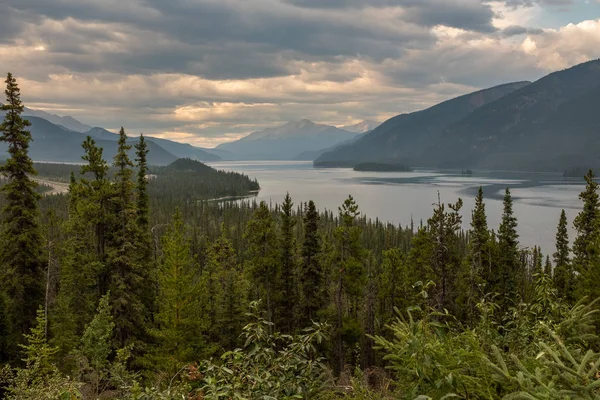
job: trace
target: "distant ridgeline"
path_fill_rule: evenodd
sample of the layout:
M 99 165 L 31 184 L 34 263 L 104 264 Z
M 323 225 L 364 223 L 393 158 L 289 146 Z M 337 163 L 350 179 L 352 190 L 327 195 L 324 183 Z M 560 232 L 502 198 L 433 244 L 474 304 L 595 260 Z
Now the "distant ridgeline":
M 201 162 L 190 159 L 183 158 L 177 160 L 165 167 L 152 167 L 149 172 L 152 176 L 149 186 L 149 196 L 179 198 L 189 200 L 244 196 L 255 194 L 260 190 L 259 183 L 242 174 L 217 170 Z
M 410 166 L 400 163 L 384 163 L 369 162 L 365 163 L 361 163 L 353 167 L 354 171 L 367 171 L 390 172 L 412 172 L 413 170 Z
M 245 175 L 233 172 L 219 171 L 201 162 L 183 158 L 175 161 L 167 166 L 150 167 L 149 176 L 149 195 L 156 197 L 162 197 L 196 199 L 207 199 L 225 197 L 247 196 L 257 192 L 260 188 L 258 182 Z M 34 163 L 39 178 L 60 182 L 69 182 L 72 171 L 77 179 L 82 177 L 80 173 L 81 165 L 53 163 Z M 112 167 L 108 171 L 109 178 L 113 177 L 114 171 Z

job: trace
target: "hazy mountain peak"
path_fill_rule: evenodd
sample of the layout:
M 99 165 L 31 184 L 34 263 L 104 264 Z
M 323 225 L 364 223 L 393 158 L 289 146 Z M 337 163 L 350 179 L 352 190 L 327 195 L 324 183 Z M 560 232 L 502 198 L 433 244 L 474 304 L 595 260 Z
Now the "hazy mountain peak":
M 92 128 L 87 125 L 82 123 L 74 118 L 70 116 L 61 116 L 53 114 L 43 111 L 39 110 L 35 110 L 25 107 L 23 114 L 25 116 L 32 116 L 42 118 L 52 123 L 53 124 L 62 126 L 70 130 L 77 132 L 84 132 L 88 131 Z
M 236 141 L 222 144 L 216 147 L 221 150 L 227 150 L 235 154 L 241 159 L 291 159 L 302 152 L 319 150 L 333 146 L 353 138 L 355 135 L 351 132 L 327 125 L 319 124 L 306 119 L 302 119 L 289 122 L 281 126 L 254 132 L 243 138 Z
M 364 133 L 370 131 L 374 129 L 378 126 L 380 125 L 380 123 L 375 121 L 369 120 L 364 120 L 360 122 L 352 125 L 340 126 L 339 129 L 348 130 L 346 131 L 357 133 Z
M 300 119 L 302 120 L 291 121 L 284 125 L 282 128 L 295 129 L 303 129 L 311 127 L 313 127 L 317 124 L 307 119 Z

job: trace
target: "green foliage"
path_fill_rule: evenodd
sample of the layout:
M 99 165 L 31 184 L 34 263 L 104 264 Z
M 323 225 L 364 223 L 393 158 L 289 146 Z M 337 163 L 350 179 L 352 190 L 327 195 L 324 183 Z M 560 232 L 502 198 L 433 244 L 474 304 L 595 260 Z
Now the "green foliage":
M 472 331 L 456 332 L 447 321 L 451 320 L 450 314 L 429 310 L 424 312 L 419 308 L 407 308 L 406 317 L 398 312 L 400 316 L 388 326 L 394 338 L 390 340 L 380 336 L 375 337 L 376 348 L 386 352 L 385 358 L 394 374 L 395 381 L 400 398 L 413 399 L 420 395 L 438 399 L 455 397 L 460 398 L 490 398 L 493 388 L 490 374 L 483 367 L 482 360 L 483 352 L 477 336 Z M 416 320 L 413 314 L 422 316 Z
M 159 291 L 158 296 L 160 300 L 158 311 L 155 316 L 157 328 L 152 330 L 153 334 L 158 345 L 152 357 L 152 362 L 169 376 L 173 374 L 188 362 L 192 361 L 202 340 L 200 327 L 203 321 L 200 314 L 201 288 L 201 283 L 195 273 L 197 266 L 191 254 L 190 244 L 180 212 L 176 210 L 172 223 L 162 242 L 162 258 L 159 269 L 158 278 Z
M 11 358 L 16 358 L 17 344 L 22 342 L 23 336 L 29 329 L 35 319 L 35 310 L 43 301 L 42 244 L 41 232 L 38 225 L 39 212 L 38 203 L 40 196 L 36 191 L 36 183 L 29 177 L 36 173 L 28 153 L 31 137 L 30 132 L 26 129 L 31 123 L 21 117 L 24 107 L 20 99 L 20 90 L 14 77 L 9 72 L 6 79 L 6 102 L 0 107 L 0 111 L 5 111 L 4 119 L 0 125 L 0 141 L 7 143 L 9 157 L 0 168 L 0 174 L 8 179 L 7 183 L 0 188 L 0 192 L 5 200 L 2 209 L 2 228 L 0 234 L 0 296 L 4 296 L 4 302 L 8 305 L 5 310 L 8 323 L 8 339 L 6 344 Z
M 598 184 L 591 169 L 585 177 L 586 183 L 586 189 L 578 196 L 583 202 L 583 209 L 574 220 L 573 224 L 577 233 L 573 246 L 574 260 L 575 268 L 579 275 L 577 284 L 580 296 L 585 295 L 596 297 L 600 295 L 597 283 L 600 278 L 600 262 L 599 257 L 600 241 L 600 204 L 598 190 Z
M 519 284 L 524 280 L 524 272 L 520 267 L 518 245 L 518 235 L 516 231 L 517 224 L 517 220 L 513 212 L 513 205 L 511 195 L 507 187 L 504 198 L 502 220 L 498 233 L 498 249 L 499 253 L 498 268 L 494 275 L 494 284 L 491 288 L 491 292 L 500 294 L 499 302 L 502 310 L 507 313 L 509 308 L 518 304 L 518 300 L 522 293 L 519 289 Z
M 245 341 L 244 348 L 224 353 L 218 363 L 208 360 L 199 365 L 200 380 L 196 383 L 198 395 L 206 399 L 230 399 L 235 398 L 260 399 L 270 399 L 315 398 L 328 384 L 327 369 L 322 358 L 318 356 L 317 346 L 327 338 L 327 325 L 316 323 L 310 328 L 305 329 L 302 334 L 295 336 L 272 333 L 272 324 L 262 316 L 257 302 L 252 302 L 249 317 L 251 322 L 244 327 L 243 337 Z
M 25 355 L 25 367 L 16 369 L 14 376 L 10 381 L 7 398 L 12 400 L 63 399 L 68 400 L 81 398 L 77 384 L 61 374 L 53 363 L 53 358 L 59 349 L 49 346 L 45 335 L 46 321 L 42 308 L 37 311 L 36 325 L 32 328 L 30 333 L 25 335 L 27 343 L 21 346 Z

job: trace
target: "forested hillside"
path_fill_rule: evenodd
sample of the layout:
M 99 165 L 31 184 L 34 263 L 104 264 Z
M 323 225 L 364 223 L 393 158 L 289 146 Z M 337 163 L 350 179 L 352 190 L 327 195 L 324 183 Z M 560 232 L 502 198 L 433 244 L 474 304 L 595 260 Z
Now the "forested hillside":
M 489 168 L 494 169 L 510 167 L 519 169 L 560 171 L 584 164 L 596 167 L 600 164 L 598 153 L 600 142 L 596 139 L 600 120 L 595 105 L 600 97 L 600 60 L 594 60 L 548 75 L 529 85 L 477 110 L 464 119 L 446 129 L 439 141 L 435 142 L 424 152 L 422 160 L 425 164 L 440 166 Z
M 315 160 L 315 165 L 320 166 L 336 164 L 343 165 L 355 165 L 362 162 L 396 162 L 421 165 L 420 155 L 429 146 L 437 141 L 445 128 L 451 124 L 462 119 L 477 109 L 529 84 L 529 82 L 518 82 L 498 86 L 472 93 L 449 100 L 424 110 L 395 116 L 354 142 L 339 147 L 323 154 Z
M 132 159 L 125 129 L 119 133 L 118 151 L 110 164 L 92 138 L 85 140 L 81 176 L 72 175 L 68 194 L 40 198 L 30 177 L 36 172 L 28 154 L 30 139 L 16 81 L 8 74 L 6 116 L 0 128 L 10 156 L 0 170 L 9 182 L 0 189 L 2 210 L 0 260 L 0 397 L 15 399 L 289 399 L 293 398 L 404 399 L 594 399 L 600 396 L 598 297 L 600 293 L 600 190 L 591 172 L 587 174 L 581 213 L 572 221 L 577 235 L 569 241 L 565 212 L 557 216 L 556 253 L 544 255 L 538 247 L 524 248 L 520 245 L 510 191 L 505 192 L 502 220 L 498 231 L 488 227 L 483 188 L 478 193 L 469 230 L 461 230 L 462 199 L 434 204 L 431 217 L 421 225 L 394 226 L 365 216 L 350 195 L 336 213 L 319 211 L 315 203 L 295 204 L 289 196 L 271 208 L 265 203 L 200 201 L 184 190 L 150 190 L 147 141 L 139 139 Z M 178 160 L 157 174 L 209 173 L 214 181 L 225 177 L 192 160 Z M 175 188 L 186 182 L 172 179 Z

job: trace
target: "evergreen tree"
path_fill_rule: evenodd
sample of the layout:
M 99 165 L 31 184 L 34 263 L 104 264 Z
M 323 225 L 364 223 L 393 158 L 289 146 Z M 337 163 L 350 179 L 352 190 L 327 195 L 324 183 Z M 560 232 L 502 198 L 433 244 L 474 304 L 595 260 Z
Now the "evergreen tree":
M 431 261 L 431 265 L 435 276 L 434 281 L 436 285 L 434 288 L 434 296 L 432 296 L 433 306 L 437 308 L 441 311 L 445 309 L 451 309 L 457 295 L 456 278 L 458 270 L 461 260 L 458 245 L 458 232 L 461 226 L 462 220 L 460 214 L 460 210 L 462 206 L 462 201 L 460 198 L 456 204 L 449 204 L 449 212 L 445 212 L 445 206 L 439 199 L 438 193 L 438 203 L 434 210 L 434 214 L 428 221 L 428 227 L 433 250 Z
M 402 310 L 409 306 L 410 298 L 410 288 L 413 282 L 409 282 L 407 264 L 404 253 L 399 248 L 391 248 L 383 252 L 382 271 L 380 277 L 380 287 L 379 294 L 381 301 L 381 317 L 382 321 L 387 322 L 391 321 L 395 316 L 395 308 Z
M 147 267 L 139 264 L 139 244 L 136 240 L 138 231 L 136 223 L 136 212 L 133 200 L 133 164 L 129 158 L 128 151 L 132 148 L 127 143 L 127 137 L 122 127 L 119 134 L 117 153 L 114 158 L 115 177 L 113 198 L 111 200 L 111 210 L 114 217 L 114 225 L 111 232 L 107 257 L 107 265 L 110 275 L 110 289 L 116 336 L 121 347 L 133 342 L 142 338 L 145 333 L 145 324 L 149 310 L 143 302 L 143 291 L 148 290 Z
M 520 269 L 520 260 L 518 247 L 517 220 L 513 213 L 513 205 L 511 195 L 509 189 L 507 188 L 504 195 L 502 221 L 499 228 L 498 235 L 498 246 L 499 256 L 498 265 L 499 269 L 496 274 L 496 283 L 493 292 L 500 294 L 500 304 L 502 311 L 507 312 L 510 306 L 518 302 L 520 282 L 523 282 L 525 272 Z
M 149 198 L 147 186 L 148 186 L 148 180 L 146 176 L 148 172 L 147 156 L 149 152 L 146 141 L 143 135 L 140 135 L 139 141 L 135 146 L 136 150 L 137 174 L 137 222 L 138 226 L 143 232 L 147 232 L 149 228 Z
M 574 286 L 575 276 L 569 253 L 570 253 L 567 226 L 567 220 L 565 211 L 562 209 L 560 217 L 556 237 L 556 251 L 553 256 L 555 265 L 554 276 L 554 283 L 558 296 L 571 304 L 575 299 Z
M 198 269 L 191 252 L 190 241 L 186 236 L 186 232 L 179 209 L 177 209 L 167 233 L 162 240 L 162 255 L 158 276 L 159 292 L 158 297 L 160 301 L 155 319 L 158 326 L 153 332 L 158 346 L 153 353 L 153 363 L 170 376 L 177 372 L 185 363 L 193 360 L 197 351 L 198 345 L 202 343 L 202 318 L 200 314 L 201 284 L 199 277 L 196 273 Z
M 311 199 L 305 207 L 303 225 L 304 238 L 302 244 L 302 260 L 299 274 L 301 298 L 300 297 L 299 317 L 300 319 L 299 326 L 309 326 L 310 323 L 317 320 L 319 312 L 325 308 L 327 301 L 327 285 L 325 273 L 321 257 L 321 250 L 322 246 L 319 230 L 319 216 L 315 204 Z
M 600 276 L 600 265 L 598 252 L 600 236 L 600 205 L 598 191 L 598 184 L 595 180 L 594 172 L 590 169 L 588 173 L 585 177 L 586 183 L 586 189 L 578 196 L 583 202 L 583 209 L 574 220 L 574 226 L 577 232 L 577 236 L 574 242 L 573 248 L 575 269 L 579 275 L 578 280 L 578 289 L 580 295 L 587 295 L 595 298 L 598 291 L 598 283 Z
M 334 230 L 335 248 L 334 258 L 336 287 L 335 291 L 336 319 L 336 354 L 337 358 L 336 373 L 341 373 L 347 358 L 346 351 L 348 343 L 344 347 L 344 338 L 348 338 L 356 342 L 356 336 L 360 336 L 354 327 L 358 326 L 358 312 L 359 306 L 358 302 L 363 293 L 366 275 L 364 264 L 365 251 L 360 242 L 361 229 L 357 224 L 357 218 L 360 214 L 358 206 L 350 194 L 339 209 L 339 226 Z
M 550 260 L 550 256 L 548 254 L 546 257 L 546 261 L 544 265 L 544 275 L 550 279 L 552 279 L 553 275 L 552 264 Z
M 105 379 L 108 374 L 109 357 L 112 352 L 112 344 L 114 325 L 109 302 L 109 295 L 107 294 L 100 299 L 96 314 L 92 320 L 87 326 L 81 338 L 81 352 L 86 358 L 91 369 L 90 374 L 93 378 L 93 384 L 96 396 L 100 395 L 100 383 Z
M 488 227 L 485 209 L 485 205 L 483 201 L 483 190 L 480 185 L 477 196 L 474 209 L 472 213 L 471 228 L 469 231 L 469 259 L 470 263 L 469 278 L 469 291 L 468 304 L 472 306 L 476 303 L 479 296 L 479 291 L 478 287 L 480 283 L 485 282 L 488 288 L 493 281 L 492 277 L 491 264 L 489 257 L 489 247 L 490 233 Z
M 297 306 L 296 275 L 296 244 L 294 234 L 294 229 L 296 221 L 293 215 L 293 203 L 289 193 L 286 193 L 280 212 L 281 223 L 280 228 L 281 232 L 280 241 L 280 259 L 279 294 L 280 298 L 278 310 L 279 322 L 278 324 L 282 332 L 288 333 L 293 331 L 296 327 L 294 319 L 295 311 Z
M 278 294 L 276 289 L 278 280 L 280 273 L 277 260 L 278 250 L 277 238 L 274 219 L 266 203 L 262 200 L 246 227 L 244 237 L 248 242 L 248 261 L 250 264 L 250 269 L 255 291 L 255 298 L 262 299 L 266 302 L 267 312 L 267 320 L 272 323 L 274 322 L 274 312 L 277 304 Z
M 106 265 L 106 254 L 107 238 L 113 224 L 113 219 L 109 209 L 113 195 L 113 189 L 108 177 L 108 166 L 103 157 L 103 152 L 89 135 L 82 144 L 84 151 L 82 158 L 86 163 L 81 168 L 81 180 L 77 181 L 73 172 L 70 178 L 68 208 L 68 219 L 65 224 L 66 240 L 64 244 L 64 256 L 60 265 L 60 279 L 56 313 L 51 320 L 55 334 L 53 341 L 59 348 L 62 355 L 66 355 L 76 347 L 86 325 L 94 316 L 99 298 L 108 292 L 109 284 L 109 272 Z
M 220 237 L 211 244 L 208 256 L 209 269 L 215 277 L 212 281 L 215 293 L 214 308 L 208 311 L 215 315 L 211 330 L 213 334 L 214 342 L 219 343 L 224 349 L 233 350 L 239 343 L 239 339 L 245 320 L 244 316 L 248 309 L 248 282 L 242 271 L 238 266 L 235 252 L 232 242 L 228 239 L 225 226 L 223 223 Z
M 33 163 L 28 154 L 29 145 L 32 139 L 30 132 L 26 129 L 31 123 L 21 117 L 24 107 L 20 98 L 20 90 L 14 77 L 9 72 L 6 81 L 6 101 L 0 108 L 5 114 L 4 119 L 0 126 L 0 141 L 7 143 L 9 157 L 0 168 L 0 173 L 9 180 L 0 190 L 4 196 L 3 219 L 1 235 L 0 264 L 0 284 L 7 310 L 10 333 L 8 341 L 13 357 L 16 350 L 15 344 L 23 341 L 23 334 L 28 332 L 36 318 L 36 310 L 43 302 L 43 288 L 44 282 L 42 252 L 42 238 L 38 223 L 39 214 L 38 207 L 39 195 L 36 191 L 36 183 L 29 177 L 36 174 Z

